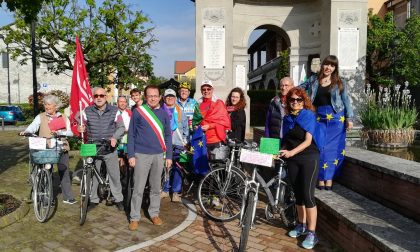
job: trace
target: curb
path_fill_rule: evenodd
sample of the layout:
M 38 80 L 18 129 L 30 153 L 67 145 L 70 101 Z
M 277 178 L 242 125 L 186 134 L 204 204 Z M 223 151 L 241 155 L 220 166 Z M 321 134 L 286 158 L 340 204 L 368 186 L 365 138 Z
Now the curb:
M 26 201 L 19 200 L 21 201 L 21 202 L 20 206 L 14 211 L 2 217 L 0 217 L 0 229 L 2 229 L 22 219 L 26 216 L 29 211 L 29 206 Z
M 162 241 L 171 237 L 187 228 L 190 225 L 194 222 L 197 216 L 197 210 L 194 204 L 188 200 L 183 198 L 182 199 L 182 203 L 186 206 L 188 210 L 188 214 L 186 218 L 180 225 L 175 228 L 164 234 L 147 241 L 122 249 L 116 251 L 119 252 L 129 252 L 141 249 L 152 245 L 158 242 Z

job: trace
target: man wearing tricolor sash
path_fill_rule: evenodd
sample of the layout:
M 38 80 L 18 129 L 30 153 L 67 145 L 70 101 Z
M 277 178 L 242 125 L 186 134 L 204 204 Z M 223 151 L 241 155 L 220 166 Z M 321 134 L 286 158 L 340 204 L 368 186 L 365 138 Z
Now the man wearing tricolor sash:
M 150 203 L 148 212 L 154 225 L 161 225 L 163 221 L 159 218 L 160 200 L 161 177 L 164 166 L 169 167 L 172 165 L 172 134 L 170 126 L 170 120 L 165 110 L 159 106 L 159 102 L 161 98 L 159 88 L 153 85 L 149 85 L 145 89 L 146 104 L 141 105 L 134 110 L 131 119 L 128 134 L 128 156 L 130 166 L 134 167 L 134 187 L 131 202 L 131 206 L 129 230 L 133 231 L 137 230 L 140 218 L 140 213 L 144 189 L 148 177 L 149 178 L 150 192 Z

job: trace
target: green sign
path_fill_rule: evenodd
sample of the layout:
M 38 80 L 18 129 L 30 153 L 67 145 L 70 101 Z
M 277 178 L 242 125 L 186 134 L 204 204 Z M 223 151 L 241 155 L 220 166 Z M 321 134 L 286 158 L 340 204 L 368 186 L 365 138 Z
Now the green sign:
M 278 154 L 280 147 L 280 139 L 276 138 L 264 138 L 264 137 L 260 139 L 260 151 L 261 153 L 272 154 Z
M 96 144 L 81 144 L 80 152 L 80 156 L 84 157 L 95 156 L 96 156 L 97 151 L 96 148 Z

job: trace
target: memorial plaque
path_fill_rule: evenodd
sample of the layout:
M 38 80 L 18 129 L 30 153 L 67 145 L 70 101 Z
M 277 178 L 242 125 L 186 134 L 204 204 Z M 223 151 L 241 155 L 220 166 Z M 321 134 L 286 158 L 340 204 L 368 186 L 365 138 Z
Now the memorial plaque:
M 338 33 L 338 57 L 340 64 L 340 69 L 355 69 L 358 65 L 358 57 L 359 35 L 359 28 L 339 28 Z
M 203 64 L 204 68 L 211 69 L 223 69 L 225 65 L 225 30 L 224 26 L 203 26 Z
M 236 65 L 236 87 L 240 87 L 241 89 L 245 90 L 246 84 L 246 77 L 245 66 L 243 65 Z

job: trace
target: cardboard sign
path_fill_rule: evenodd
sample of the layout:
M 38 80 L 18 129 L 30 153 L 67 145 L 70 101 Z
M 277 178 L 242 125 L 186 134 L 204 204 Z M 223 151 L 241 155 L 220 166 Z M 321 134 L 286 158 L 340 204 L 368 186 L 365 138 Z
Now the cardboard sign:
M 272 167 L 273 161 L 273 155 L 271 154 L 261 153 L 259 152 L 242 149 L 241 152 L 240 158 L 240 162 L 248 163 L 257 165 L 261 166 Z
M 47 146 L 46 140 L 47 140 L 46 138 L 34 137 L 29 137 L 29 147 L 30 149 L 39 150 L 46 150 L 46 144 Z
M 278 154 L 280 147 L 280 139 L 276 138 L 261 138 L 260 141 L 260 151 L 261 153 L 274 154 Z

